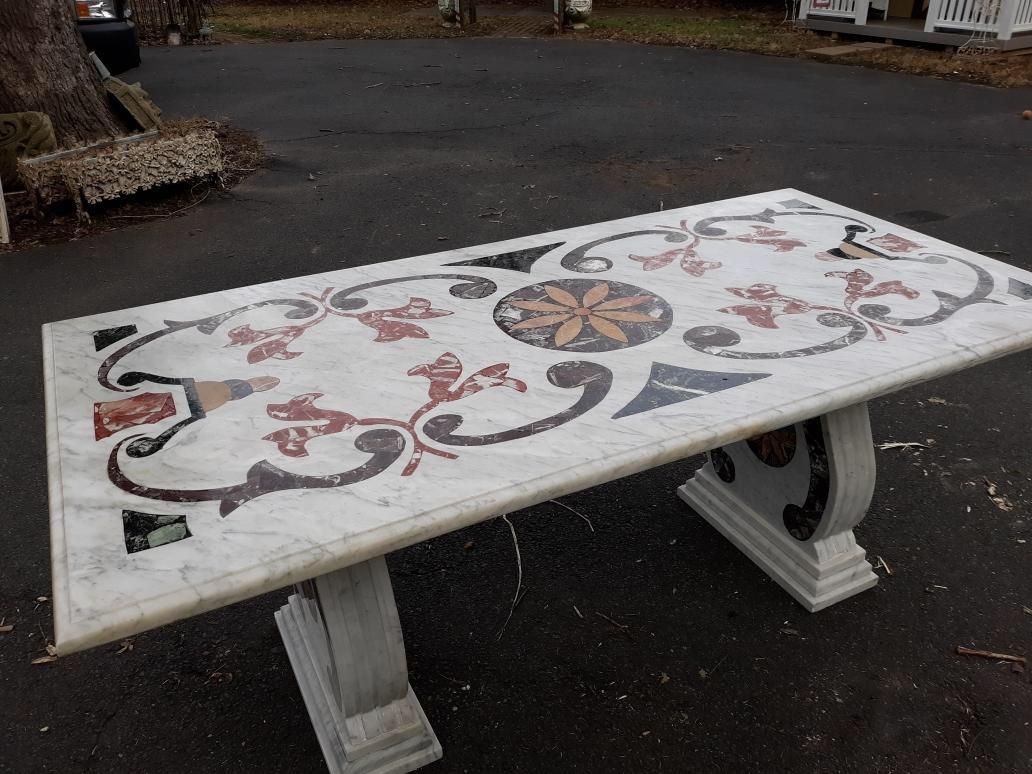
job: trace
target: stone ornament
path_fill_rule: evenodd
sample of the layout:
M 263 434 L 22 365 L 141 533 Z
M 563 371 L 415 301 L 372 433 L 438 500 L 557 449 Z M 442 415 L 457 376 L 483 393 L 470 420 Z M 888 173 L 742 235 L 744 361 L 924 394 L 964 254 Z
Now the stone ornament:
M 587 23 L 592 11 L 592 0 L 563 0 L 565 4 L 564 9 L 565 19 L 575 29 L 583 29 L 587 27 Z
M 16 113 L 0 114 L 0 181 L 12 189 L 19 180 L 18 171 L 18 160 L 54 152 L 57 147 L 54 132 L 50 118 L 42 112 L 22 112 Z
M 459 0 L 438 0 L 438 8 L 442 21 L 442 26 L 447 27 L 460 26 L 459 9 Z
M 19 172 L 26 187 L 38 206 L 69 199 L 75 202 L 81 218 L 86 216 L 82 203 L 92 204 L 115 199 L 158 186 L 197 179 L 218 174 L 223 168 L 222 148 L 214 132 L 209 129 L 199 129 L 182 134 L 138 136 L 19 162 Z

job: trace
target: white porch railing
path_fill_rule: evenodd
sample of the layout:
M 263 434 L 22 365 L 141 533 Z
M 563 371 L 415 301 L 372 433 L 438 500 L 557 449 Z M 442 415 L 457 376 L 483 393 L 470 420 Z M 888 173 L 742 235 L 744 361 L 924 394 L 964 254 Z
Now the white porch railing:
M 1001 40 L 1009 40 L 1015 32 L 1032 31 L 1032 0 L 931 0 L 925 28 L 929 32 L 937 30 L 958 30 L 976 32 L 987 32 Z
M 1032 31 L 1032 0 L 1018 0 L 1015 10 L 1015 17 L 1012 32 L 1021 32 Z
M 801 0 L 799 18 L 804 19 L 811 15 L 841 17 L 855 19 L 857 8 L 856 0 Z M 1031 4 L 1032 0 L 1028 0 Z
M 1016 33 L 1032 32 L 1032 0 L 931 0 L 924 28 L 926 32 L 944 31 L 982 33 L 1000 40 L 1008 40 Z M 800 0 L 799 19 L 805 19 L 811 16 L 835 17 L 851 21 L 858 26 L 866 24 L 872 0 Z

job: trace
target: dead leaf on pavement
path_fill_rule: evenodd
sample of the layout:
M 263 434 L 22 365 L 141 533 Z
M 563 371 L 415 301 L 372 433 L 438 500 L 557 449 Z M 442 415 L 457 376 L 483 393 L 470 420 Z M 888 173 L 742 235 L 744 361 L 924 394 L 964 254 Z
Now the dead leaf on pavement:
M 115 655 L 120 655 L 126 652 L 131 652 L 134 648 L 134 643 L 132 639 L 124 639 L 119 643 L 120 647 L 115 653 Z
M 662 671 L 659 680 L 659 684 L 663 685 L 667 683 L 671 680 L 670 676 Z
M 947 401 L 943 398 L 939 397 L 929 397 L 926 402 L 937 405 L 946 405 Z
M 35 658 L 29 663 L 32 665 L 38 665 L 52 663 L 58 660 L 58 657 L 55 655 L 48 655 Z
M 987 494 L 998 509 L 1007 512 L 1012 511 L 1014 507 L 1013 503 L 1006 497 L 1000 494 L 997 485 L 984 476 L 983 480 Z
M 887 442 L 885 443 L 877 444 L 877 448 L 882 450 L 895 449 L 926 448 L 928 448 L 927 444 L 916 442 Z

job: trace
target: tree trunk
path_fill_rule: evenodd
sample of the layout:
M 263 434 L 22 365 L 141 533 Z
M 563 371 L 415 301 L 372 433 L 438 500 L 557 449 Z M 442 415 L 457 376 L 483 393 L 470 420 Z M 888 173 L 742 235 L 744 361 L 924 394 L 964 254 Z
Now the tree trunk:
M 59 146 L 74 147 L 125 133 L 109 104 L 106 94 L 78 31 L 73 3 L 69 0 L 0 0 L 0 113 L 30 111 L 44 112 L 50 117 Z

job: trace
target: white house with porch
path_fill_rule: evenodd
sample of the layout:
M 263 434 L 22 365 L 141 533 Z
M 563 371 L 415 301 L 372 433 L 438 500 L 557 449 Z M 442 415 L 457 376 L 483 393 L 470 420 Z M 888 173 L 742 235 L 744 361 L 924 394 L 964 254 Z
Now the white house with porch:
M 1032 47 L 1032 0 L 800 0 L 798 16 L 805 28 L 889 40 L 904 40 L 952 46 L 975 45 L 991 49 L 1008 50 Z

